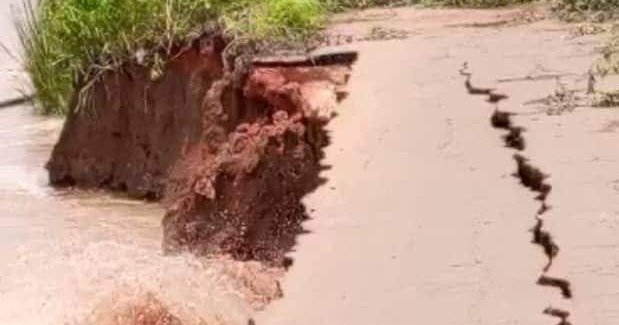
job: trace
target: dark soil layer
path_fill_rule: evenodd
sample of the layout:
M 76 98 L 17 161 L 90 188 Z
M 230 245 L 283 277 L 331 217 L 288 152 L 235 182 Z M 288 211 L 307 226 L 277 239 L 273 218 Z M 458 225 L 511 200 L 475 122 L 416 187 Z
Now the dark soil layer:
M 296 236 L 303 232 L 302 222 L 308 217 L 300 199 L 320 185 L 322 149 L 329 143 L 323 127 L 333 116 L 333 109 L 343 94 L 342 87 L 347 81 L 354 54 L 341 54 L 321 56 L 311 60 L 272 60 L 256 61 L 237 83 L 224 71 L 221 54 L 225 44 L 218 38 L 203 38 L 188 48 L 182 49 L 166 67 L 160 80 L 151 80 L 149 69 L 135 64 L 128 64 L 120 71 L 109 73 L 94 85 L 93 106 L 70 114 L 48 165 L 51 182 L 56 185 L 102 188 L 128 192 L 133 197 L 161 200 L 168 210 L 164 220 L 164 248 L 169 252 L 188 250 L 201 254 L 230 254 L 237 259 L 262 261 L 274 265 L 287 265 L 285 254 L 294 246 Z
M 92 107 L 85 107 L 69 113 L 63 131 L 47 166 L 52 184 L 127 191 L 131 197 L 157 199 L 162 196 L 168 174 L 169 167 L 181 157 L 186 148 L 199 142 L 202 129 L 201 121 L 204 92 L 216 80 L 222 77 L 221 49 L 212 42 L 200 42 L 169 63 L 163 76 L 158 81 L 151 81 L 151 70 L 137 64 L 127 64 L 119 71 L 111 71 L 94 85 Z

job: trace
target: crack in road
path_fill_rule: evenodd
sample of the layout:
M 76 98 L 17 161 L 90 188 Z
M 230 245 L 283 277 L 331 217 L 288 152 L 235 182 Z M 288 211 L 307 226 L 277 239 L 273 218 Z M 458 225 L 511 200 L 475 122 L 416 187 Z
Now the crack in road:
M 573 294 L 569 280 L 552 277 L 547 274 L 552 265 L 554 259 L 559 252 L 559 248 L 549 231 L 544 230 L 544 222 L 542 217 L 550 208 L 546 201 L 548 194 L 552 191 L 552 186 L 546 182 L 547 175 L 530 163 L 528 158 L 519 153 L 525 150 L 526 144 L 524 136 L 525 128 L 515 125 L 512 120 L 513 112 L 500 111 L 498 103 L 508 98 L 506 94 L 496 93 L 494 89 L 474 87 L 471 82 L 472 73 L 468 72 L 468 64 L 465 62 L 460 70 L 460 74 L 466 77 L 464 85 L 469 95 L 481 95 L 486 96 L 486 101 L 496 106 L 490 118 L 491 125 L 497 129 L 505 130 L 507 133 L 502 137 L 506 147 L 517 151 L 513 156 L 517 168 L 513 176 L 520 180 L 521 185 L 538 194 L 534 199 L 540 202 L 540 207 L 535 216 L 536 224 L 531 230 L 533 237 L 532 242 L 542 248 L 548 261 L 537 281 L 537 285 L 557 288 L 565 299 L 571 299 Z M 569 321 L 569 312 L 558 308 L 548 307 L 542 313 L 560 319 L 559 325 L 572 325 Z

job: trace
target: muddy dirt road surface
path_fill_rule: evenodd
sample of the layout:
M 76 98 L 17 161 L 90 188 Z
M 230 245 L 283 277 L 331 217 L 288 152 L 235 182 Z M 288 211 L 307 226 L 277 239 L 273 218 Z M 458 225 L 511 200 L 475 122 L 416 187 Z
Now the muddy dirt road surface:
M 583 107 L 551 117 L 537 102 L 554 93 L 560 83 L 573 90 L 587 89 L 587 72 L 596 56 L 595 50 L 601 36 L 570 37 L 570 26 L 547 20 L 523 25 L 521 11 L 375 10 L 341 18 L 332 31 L 364 38 L 374 35 L 409 35 L 405 39 L 369 41 L 349 45 L 361 54 L 351 79 L 350 96 L 331 125 L 333 143 L 327 150 L 327 163 L 334 167 L 324 174 L 330 181 L 305 200 L 315 218 L 307 224 L 312 233 L 302 237 L 293 258 L 297 261 L 282 284 L 286 296 L 257 318 L 259 324 L 559 324 L 617 324 L 619 317 L 618 243 L 619 193 L 618 111 Z M 514 113 L 510 123 L 522 128 L 525 147 L 519 154 L 527 158 L 530 166 L 549 176 L 542 181 L 552 187 L 545 200 L 550 209 L 540 216 L 544 228 L 536 233 L 557 245 L 552 265 L 544 272 L 548 259 L 543 245 L 532 243 L 541 202 L 513 173 L 517 172 L 516 149 L 505 148 L 504 131 L 492 127 L 491 118 L 496 106 L 485 96 L 470 95 L 459 71 L 467 61 L 473 87 L 493 87 L 510 98 L 499 102 L 500 110 Z

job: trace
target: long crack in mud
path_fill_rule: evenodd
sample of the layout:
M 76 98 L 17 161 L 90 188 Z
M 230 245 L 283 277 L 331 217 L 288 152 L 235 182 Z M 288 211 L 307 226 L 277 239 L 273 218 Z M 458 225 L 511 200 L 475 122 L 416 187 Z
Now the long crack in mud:
M 571 299 L 573 295 L 569 280 L 552 277 L 547 274 L 551 267 L 554 259 L 559 251 L 559 247 L 554 241 L 552 236 L 544 227 L 544 221 L 542 217 L 550 208 L 545 200 L 552 189 L 551 185 L 546 182 L 547 175 L 538 168 L 532 165 L 526 157 L 519 153 L 525 150 L 526 144 L 524 136 L 525 129 L 514 124 L 511 118 L 515 113 L 499 110 L 499 102 L 508 98 L 506 94 L 496 93 L 494 89 L 474 87 L 471 82 L 472 73 L 468 72 L 468 66 L 465 62 L 459 73 L 466 77 L 464 85 L 470 95 L 481 95 L 486 96 L 486 101 L 496 106 L 490 119 L 491 125 L 495 128 L 507 131 L 503 138 L 505 146 L 516 151 L 513 157 L 516 163 L 517 168 L 513 176 L 520 180 L 521 185 L 538 194 L 535 199 L 540 202 L 540 207 L 536 214 L 536 225 L 532 228 L 533 238 L 531 242 L 542 247 L 548 261 L 536 283 L 541 286 L 549 286 L 559 289 L 564 299 Z M 560 319 L 559 325 L 572 325 L 569 321 L 569 312 L 558 308 L 548 307 L 542 313 Z

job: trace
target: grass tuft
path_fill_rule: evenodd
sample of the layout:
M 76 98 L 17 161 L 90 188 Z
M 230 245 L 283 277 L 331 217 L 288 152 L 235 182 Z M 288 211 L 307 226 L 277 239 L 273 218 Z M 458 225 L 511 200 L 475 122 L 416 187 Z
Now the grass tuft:
M 296 40 L 304 37 L 323 26 L 326 20 L 327 7 L 322 0 L 264 0 L 260 1 L 248 0 L 232 1 L 228 0 L 226 4 L 219 6 L 223 24 L 235 37 L 255 40 L 276 39 Z

